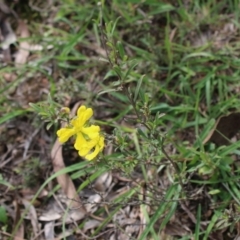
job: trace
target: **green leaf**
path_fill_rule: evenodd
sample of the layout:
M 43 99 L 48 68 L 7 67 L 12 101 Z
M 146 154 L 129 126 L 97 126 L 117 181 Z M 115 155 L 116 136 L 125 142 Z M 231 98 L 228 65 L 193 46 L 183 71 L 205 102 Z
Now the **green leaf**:
M 208 192 L 210 195 L 214 195 L 219 193 L 222 192 L 218 189 L 213 189 L 215 190 L 212 190 Z
M 198 205 L 197 213 L 197 217 L 196 221 L 197 220 L 195 228 L 195 235 L 194 239 L 196 240 L 199 240 L 200 233 L 200 229 L 201 225 L 200 226 L 201 222 L 201 204 Z
M 201 133 L 195 144 L 195 146 L 199 146 L 199 143 L 201 146 L 204 140 L 205 142 L 205 140 L 210 133 L 213 129 L 215 124 L 215 119 L 211 119 L 208 123 L 206 123 L 204 128 Z
M 113 34 L 116 28 L 117 24 L 121 17 L 120 15 L 115 21 L 112 27 L 111 32 L 111 36 L 113 36 Z
M 0 206 L 0 221 L 1 223 L 6 224 L 8 219 L 7 215 L 6 210 L 3 206 Z
M 121 41 L 117 41 L 117 49 L 122 60 L 125 58 L 125 51 Z
M 125 75 L 125 76 L 121 79 L 126 80 L 131 71 L 138 65 L 138 62 L 137 64 L 134 60 L 131 65 L 128 69 L 128 70 Z
M 48 130 L 52 127 L 53 123 L 51 123 L 51 122 L 47 124 L 46 129 Z
M 112 92 L 116 92 L 118 90 L 111 88 L 109 89 L 107 89 L 102 91 L 97 94 L 97 96 L 99 96 L 106 93 Z
M 115 66 L 114 64 L 113 69 L 122 81 L 123 79 L 122 75 L 123 77 L 122 72 L 122 71 L 120 67 L 116 65 Z
M 137 85 L 134 95 L 134 102 L 136 102 L 139 92 L 140 89 L 143 81 L 143 78 L 146 76 L 144 75 L 143 74 L 137 83 Z
M 221 213 L 217 211 L 216 211 L 212 217 L 212 218 L 209 224 L 208 225 L 207 229 L 204 236 L 203 240 L 205 240 L 209 239 L 209 237 L 208 239 L 209 235 L 211 232 L 214 226 L 217 221 L 221 216 Z
M 11 119 L 24 114 L 29 111 L 27 110 L 13 110 L 13 111 L 6 114 L 1 117 L 0 118 L 0 124 L 1 124 L 7 121 L 11 120 Z

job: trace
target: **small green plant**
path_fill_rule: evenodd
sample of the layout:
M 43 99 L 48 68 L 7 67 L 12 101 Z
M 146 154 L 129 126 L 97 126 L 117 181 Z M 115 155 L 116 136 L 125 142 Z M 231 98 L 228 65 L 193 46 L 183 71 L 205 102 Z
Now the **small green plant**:
M 48 123 L 46 127 L 48 129 L 50 129 L 53 125 L 57 123 L 61 120 L 63 121 L 67 121 L 68 120 L 67 118 L 69 115 L 69 108 L 63 107 L 52 99 L 50 94 L 48 97 L 46 101 L 44 101 L 36 103 L 29 103 L 29 104 L 33 111 L 37 113 L 41 118 L 43 120 Z

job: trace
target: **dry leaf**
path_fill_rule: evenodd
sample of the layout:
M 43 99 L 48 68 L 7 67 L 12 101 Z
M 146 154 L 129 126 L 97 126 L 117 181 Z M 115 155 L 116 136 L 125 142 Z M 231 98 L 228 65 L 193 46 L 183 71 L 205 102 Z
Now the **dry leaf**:
M 16 66 L 21 65 L 25 63 L 26 63 L 27 59 L 29 55 L 29 51 L 31 46 L 30 45 L 27 41 L 28 40 L 24 40 L 19 43 L 19 49 L 17 53 L 16 52 L 15 60 L 15 64 Z M 20 33 L 20 38 L 28 38 L 30 36 L 29 31 L 27 25 L 23 22 L 25 21 L 19 20 L 19 24 L 18 27 L 17 32 Z
M 2 50 L 3 48 L 3 53 L 4 61 L 7 62 L 11 62 L 11 57 L 10 48 L 9 50 L 10 45 L 16 42 L 16 36 L 12 29 L 10 24 L 7 19 L 7 17 L 4 13 L 0 12 L 0 21 L 1 39 L 2 37 L 1 46 Z
M 43 213 L 39 218 L 40 221 L 47 221 L 45 222 L 54 221 L 60 219 L 62 216 L 63 215 L 53 209 Z
M 99 177 L 98 178 L 94 184 L 94 189 L 99 192 L 106 192 L 106 191 L 110 186 L 112 182 L 112 174 L 108 172 L 107 172 L 103 174 Z
M 15 11 L 13 10 L 9 7 L 8 6 L 5 2 L 4 0 L 0 0 L 0 9 L 3 13 L 8 14 L 12 14 L 15 18 L 19 18 L 18 17 Z
M 84 225 L 83 232 L 85 232 L 90 229 L 93 229 L 99 226 L 101 223 L 100 221 L 93 219 L 91 219 L 87 221 Z
M 54 239 L 55 232 L 54 231 L 54 221 L 53 221 L 46 223 L 44 226 L 44 233 L 45 239 L 50 240 L 50 239 Z
M 188 232 L 190 231 L 188 231 L 181 225 L 177 223 L 173 222 L 174 223 L 168 223 L 165 228 L 165 234 L 172 236 L 180 236 L 182 237 L 190 233 Z
M 214 143 L 218 146 L 224 145 L 228 145 L 232 142 L 230 140 L 240 129 L 240 113 L 232 113 L 226 116 L 222 116 L 217 120 L 213 130 L 209 133 L 209 135 L 204 139 L 203 144 L 210 141 Z
M 17 240 L 24 239 L 24 226 L 22 222 L 19 227 L 15 233 L 14 236 L 12 236 L 14 240 Z M 16 226 L 20 220 L 21 218 L 21 213 L 18 201 L 14 201 L 15 209 L 15 214 L 14 225 Z
M 5 19 L 1 19 L 0 30 L 1 28 L 1 32 L 3 39 L 1 48 L 5 50 L 9 48 L 10 45 L 16 42 L 16 38 L 17 39 L 15 34 L 12 29 L 10 24 L 7 19 L 3 18 Z
M 37 214 L 36 210 L 34 206 L 30 204 L 30 202 L 25 199 L 22 199 L 22 201 L 26 209 L 29 209 L 28 216 L 29 214 L 30 219 L 33 229 L 35 237 L 37 237 L 40 231 L 39 227 L 39 223 L 37 218 Z
M 95 194 L 90 196 L 89 197 L 86 204 L 85 203 L 85 207 L 88 213 L 91 212 L 91 213 L 95 212 L 98 208 L 98 206 L 102 199 L 100 195 L 99 194 Z
M 8 82 L 12 82 L 16 80 L 17 79 L 17 75 L 13 73 L 3 73 L 2 75 L 4 79 Z
M 67 197 L 68 198 L 68 202 L 70 209 L 73 208 L 75 209 L 74 216 L 74 220 L 78 220 L 83 218 L 86 214 L 86 211 L 83 204 L 80 199 L 73 183 L 70 177 L 66 174 L 62 174 L 57 177 L 57 180 L 63 191 Z M 53 166 L 55 173 L 65 168 L 65 165 L 63 160 L 62 151 L 62 146 L 58 140 L 57 139 L 52 149 L 51 154 Z M 72 114 L 75 113 L 80 103 L 76 103 L 72 111 Z M 76 217 L 76 213 L 78 213 L 77 219 Z

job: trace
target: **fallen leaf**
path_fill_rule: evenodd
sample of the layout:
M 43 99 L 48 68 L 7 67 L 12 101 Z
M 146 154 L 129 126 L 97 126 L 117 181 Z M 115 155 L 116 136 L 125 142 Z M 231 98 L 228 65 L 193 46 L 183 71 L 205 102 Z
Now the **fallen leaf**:
M 46 223 L 44 226 L 44 231 L 45 239 L 54 239 L 55 232 L 54 231 L 54 221 L 53 221 Z
M 85 207 L 87 211 L 87 212 L 91 212 L 92 213 L 96 211 L 98 207 L 98 205 L 101 201 L 102 199 L 100 195 L 98 194 L 93 194 L 95 195 L 91 195 L 88 199 L 86 205 L 85 203 Z
M 94 184 L 94 189 L 99 192 L 105 192 L 110 186 L 112 182 L 112 174 L 108 172 L 107 172 L 103 174 L 99 177 L 98 178 Z
M 3 13 L 8 14 L 12 14 L 15 18 L 19 18 L 18 17 L 15 11 L 13 10 L 9 7 L 8 7 L 7 3 L 6 5 L 4 0 L 0 0 L 0 9 Z
M 40 221 L 49 222 L 57 220 L 61 218 L 62 216 L 62 215 L 54 210 L 49 211 L 45 212 L 39 217 L 39 219 Z
M 73 183 L 69 175 L 65 174 L 62 174 L 57 177 L 57 180 L 63 191 L 67 197 L 68 199 L 68 206 L 75 209 L 74 220 L 78 220 L 83 218 L 86 214 L 86 209 L 85 209 L 83 204 L 80 199 Z M 53 166 L 55 173 L 65 168 L 65 165 L 63 160 L 62 151 L 62 146 L 58 140 L 59 139 L 57 139 L 52 149 L 51 154 L 51 155 Z M 80 104 L 78 102 L 74 107 L 71 114 L 75 113 Z M 76 210 L 78 214 L 77 219 L 75 218 L 76 216 Z
M 226 116 L 221 116 L 216 122 L 214 127 L 207 137 L 204 139 L 203 144 L 207 143 L 208 142 L 212 142 L 216 144 L 217 146 L 228 145 L 232 142 L 230 140 L 240 129 L 240 113 L 232 113 Z
M 2 38 L 1 45 L 2 50 L 3 48 L 3 53 L 4 61 L 7 62 L 11 62 L 11 57 L 10 48 L 9 50 L 10 45 L 16 42 L 17 38 L 11 27 L 11 26 L 8 20 L 7 19 L 7 15 L 1 12 L 0 13 L 0 22 L 1 38 Z
M 83 232 L 85 232 L 90 229 L 93 229 L 99 226 L 101 223 L 100 221 L 93 219 L 88 220 L 87 222 L 85 222 L 83 230 Z
M 8 82 L 12 82 L 16 80 L 17 79 L 17 75 L 13 73 L 3 73 L 2 75 L 4 79 Z
M 40 231 L 39 226 L 38 218 L 37 217 L 37 213 L 35 207 L 32 205 L 31 204 L 28 200 L 24 199 L 22 199 L 22 201 L 26 209 L 29 209 L 28 214 L 30 218 L 30 219 L 33 229 L 34 234 L 37 239 L 37 237 Z
M 26 63 L 27 59 L 29 55 L 29 51 L 31 47 L 27 40 L 26 39 L 22 41 L 20 41 L 19 45 L 19 49 L 17 53 L 16 52 L 15 61 L 15 65 L 18 66 L 23 64 Z M 25 22 L 21 20 L 20 19 L 18 23 L 18 27 L 17 31 L 20 35 L 20 38 L 28 38 L 30 35 L 28 28 Z
M 190 233 L 190 232 L 186 230 L 183 226 L 179 224 L 174 222 L 175 223 L 168 223 L 165 228 L 165 234 L 172 236 L 179 236 L 177 237 L 181 236 L 182 237 Z
M 21 214 L 20 207 L 18 201 L 14 201 L 15 209 L 15 216 L 14 223 L 15 227 L 14 228 L 17 226 L 21 218 Z M 20 223 L 20 224 L 14 235 L 15 236 L 12 236 L 14 240 L 17 240 L 24 239 L 24 227 L 23 223 Z

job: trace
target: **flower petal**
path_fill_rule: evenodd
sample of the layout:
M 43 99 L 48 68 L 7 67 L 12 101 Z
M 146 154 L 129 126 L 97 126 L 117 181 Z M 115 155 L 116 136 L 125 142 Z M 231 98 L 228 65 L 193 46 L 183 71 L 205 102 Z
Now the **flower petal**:
M 68 141 L 69 138 L 75 134 L 76 134 L 76 132 L 74 128 L 61 128 L 61 129 L 57 131 L 57 135 L 60 143 L 64 143 L 64 142 Z
M 78 109 L 77 114 L 77 115 L 79 122 L 83 123 L 83 125 L 91 118 L 93 114 L 93 110 L 91 108 L 87 108 L 83 105 Z
M 85 105 L 83 105 L 79 107 L 77 111 L 77 116 L 80 117 L 86 110 L 87 109 Z
M 91 149 L 86 145 L 84 146 L 77 150 L 79 150 L 79 152 L 78 152 L 81 157 L 85 157 L 90 151 Z
M 92 160 L 93 159 L 103 150 L 104 146 L 104 137 L 100 136 L 102 137 L 99 137 L 87 142 L 86 145 L 81 148 L 79 152 L 79 155 L 84 157 L 88 160 Z M 92 149 L 95 147 L 95 148 L 93 151 Z
M 81 148 L 87 144 L 87 142 L 85 138 L 83 136 L 81 132 L 78 132 L 77 135 L 76 140 L 74 146 L 76 150 L 80 150 Z
M 96 145 L 98 141 L 98 138 L 88 141 L 86 141 L 84 145 L 83 143 L 79 149 L 76 150 L 79 150 L 80 155 L 83 156 L 87 155 Z
M 85 156 L 86 159 L 90 161 L 91 160 L 95 158 L 98 154 L 100 150 L 98 145 L 96 145 L 95 150 L 89 154 Z
M 94 125 L 89 126 L 91 127 L 84 127 L 82 128 L 82 132 L 85 134 L 91 139 L 97 138 L 99 136 L 100 128 L 101 127 Z
M 104 138 L 105 137 L 101 136 L 98 143 L 99 147 L 99 151 L 102 151 L 104 147 L 105 143 L 104 145 Z

